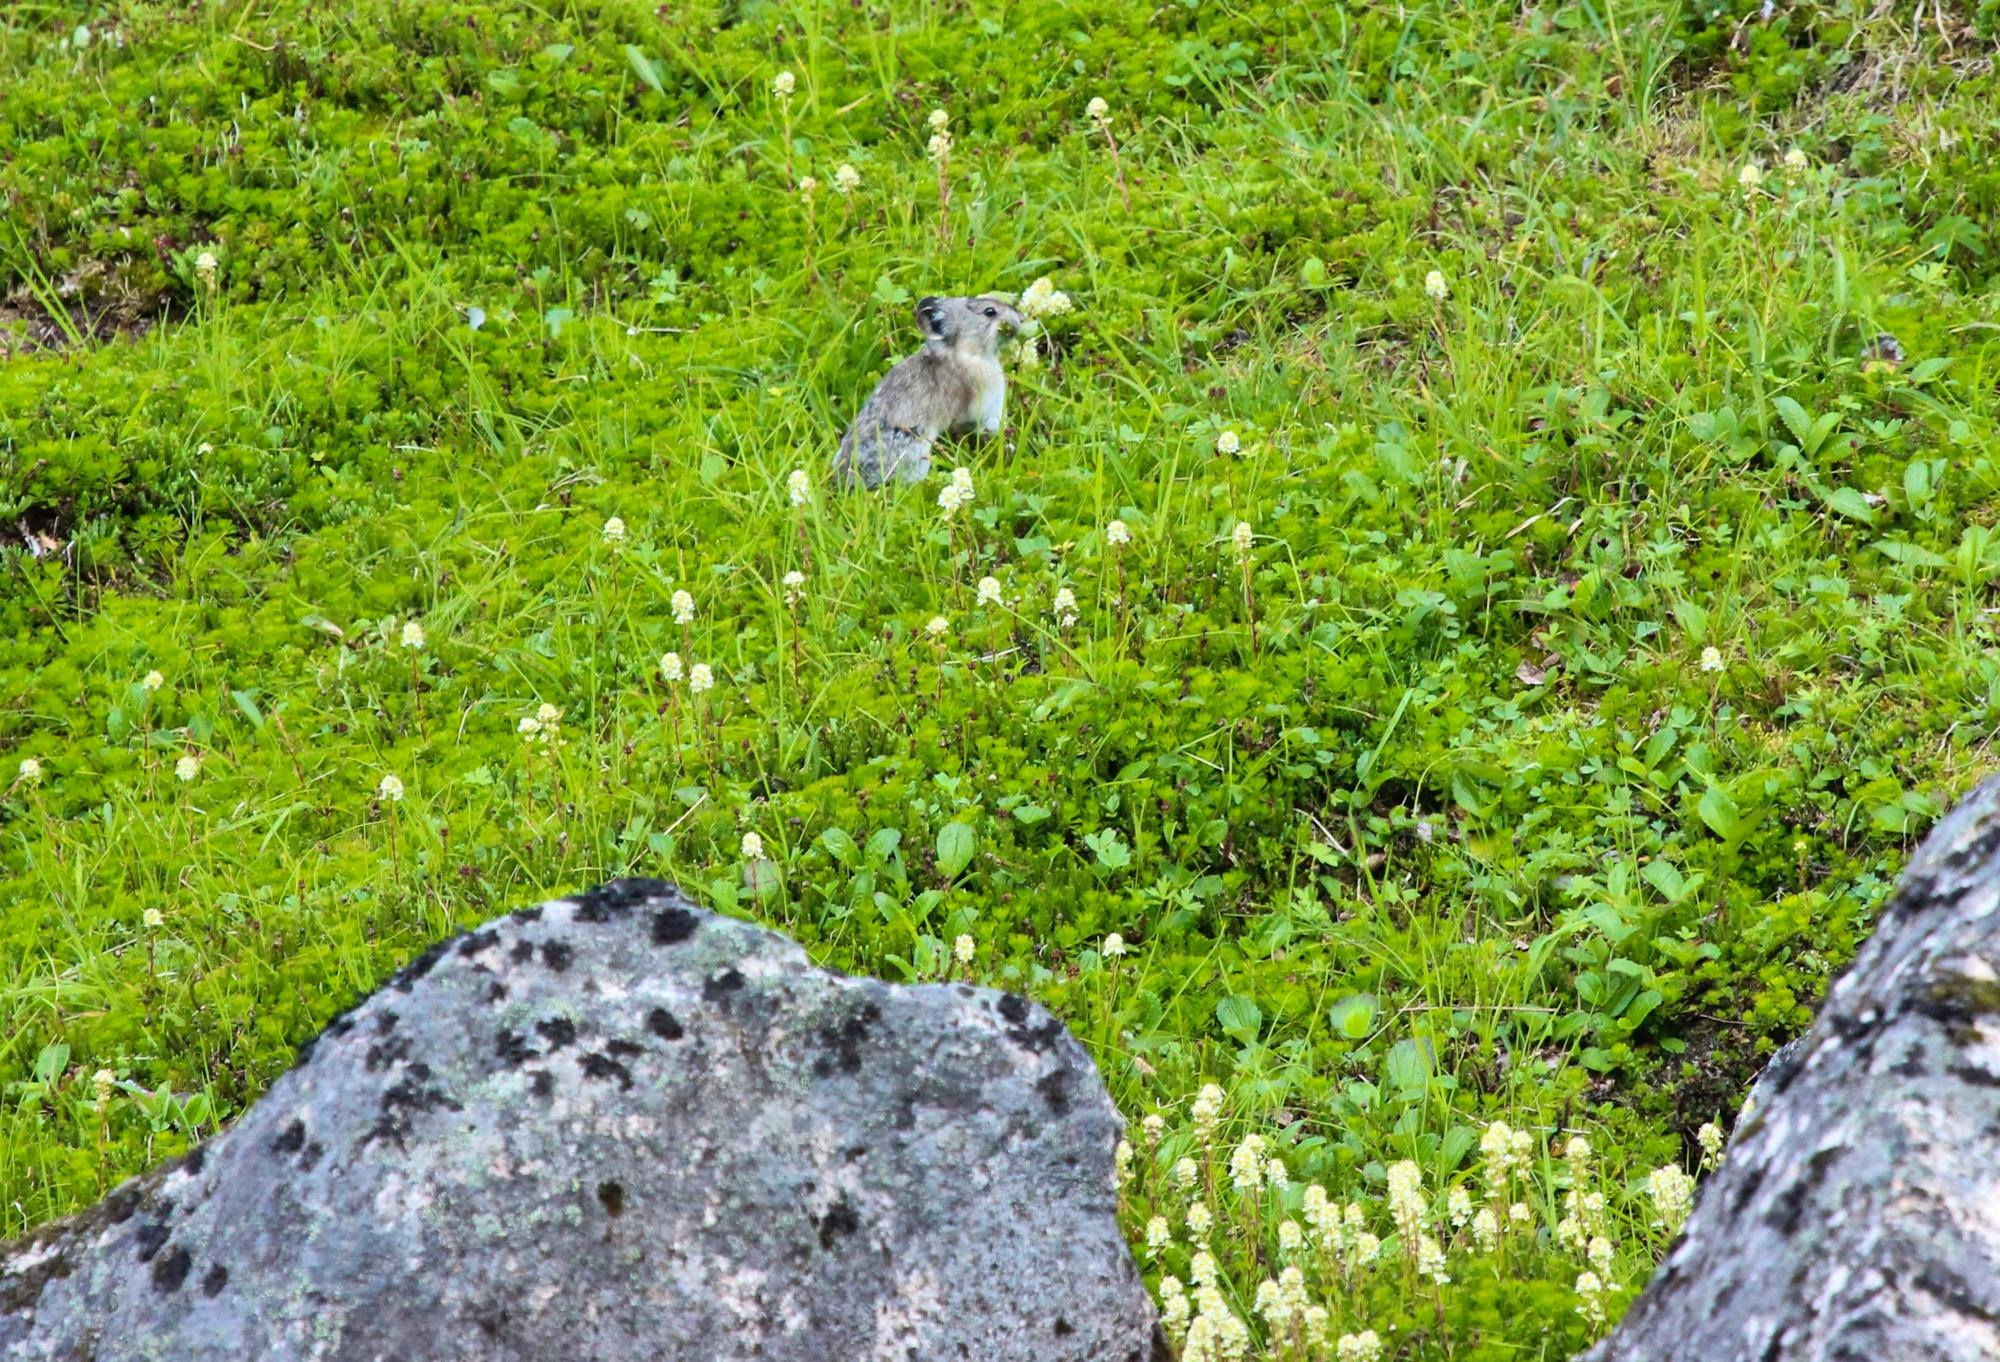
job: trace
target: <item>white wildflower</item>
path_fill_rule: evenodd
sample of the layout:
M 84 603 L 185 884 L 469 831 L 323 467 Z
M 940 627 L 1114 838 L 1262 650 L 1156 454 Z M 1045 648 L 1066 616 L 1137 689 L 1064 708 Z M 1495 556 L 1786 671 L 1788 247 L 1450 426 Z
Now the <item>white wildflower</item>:
M 1471 1229 L 1475 1243 L 1481 1252 L 1492 1252 L 1497 1244 L 1500 1232 L 1500 1222 L 1494 1211 L 1489 1207 L 1481 1207 L 1472 1218 Z
M 1225 429 L 1215 438 L 1215 452 L 1228 456 L 1237 454 L 1241 448 L 1241 439 L 1233 429 Z
M 165 917 L 161 910 L 154 908 L 146 908 L 142 915 L 142 926 L 148 930 L 157 930 L 163 928 L 165 924 Z
M 1342 1334 L 1337 1341 L 1335 1354 L 1336 1362 L 1380 1362 L 1382 1355 L 1382 1342 L 1374 1330 L 1368 1329 L 1356 1334 Z
M 1232 531 L 1231 538 L 1234 550 L 1239 559 L 1247 559 L 1252 551 L 1254 532 L 1248 521 L 1238 521 Z
M 1653 1171 L 1648 1177 L 1648 1188 L 1656 1213 L 1655 1223 L 1670 1232 L 1677 1231 L 1692 1207 L 1694 1180 L 1677 1165 L 1667 1164 Z
M 700 694 L 712 689 L 715 683 L 713 673 L 709 665 L 704 663 L 697 663 L 692 666 L 689 673 L 689 685 L 692 693 Z
M 932 639 L 942 639 L 949 630 L 949 621 L 941 615 L 931 617 L 925 627 L 926 632 Z
M 177 779 L 184 783 L 193 781 L 198 773 L 200 763 L 196 757 L 190 754 L 179 758 L 175 765 L 175 774 Z
M 1110 107 L 1103 97 L 1092 97 L 1086 105 L 1086 116 L 1092 123 L 1101 125 L 1109 120 Z
M 789 100 L 795 92 L 796 82 L 794 74 L 787 69 L 774 75 L 772 82 L 772 88 L 775 95 L 781 100 Z
M 1447 1196 L 1447 1213 L 1450 1221 L 1454 1228 L 1464 1228 L 1473 1216 L 1473 1207 L 1469 1191 L 1462 1185 L 1455 1185 L 1449 1189 Z
M 419 650 L 426 648 L 427 636 L 423 625 L 415 619 L 404 622 L 400 635 L 400 646 L 406 649 Z
M 787 479 L 787 488 L 790 501 L 794 507 L 803 507 L 811 503 L 812 495 L 812 486 L 810 477 L 803 468 L 793 469 Z
M 1171 1247 L 1173 1242 L 1170 1224 L 1164 1216 L 1154 1215 L 1147 1222 L 1144 1239 L 1149 1256 L 1156 1257 Z
M 1720 1126 L 1714 1122 L 1706 1122 L 1698 1129 L 1696 1138 L 1706 1160 L 1713 1161 L 1719 1159 L 1724 1145 L 1724 1135 Z
M 681 656 L 676 651 L 662 654 L 658 664 L 663 680 L 670 684 L 677 683 L 683 679 L 685 673 Z
M 1444 275 L 1434 268 L 1427 273 L 1424 283 L 1425 292 L 1434 300 L 1442 301 L 1449 296 L 1449 285 Z
M 861 174 L 852 164 L 843 162 L 834 170 L 833 183 L 837 192 L 844 196 L 850 195 L 858 189 L 861 183 Z
M 615 545 L 623 541 L 626 536 L 626 525 L 619 516 L 610 516 L 604 523 L 602 529 L 602 537 L 607 544 Z
M 156 691 L 163 687 L 165 679 L 161 672 L 157 670 L 151 670 L 145 676 L 140 683 L 143 690 L 150 692 Z
M 43 777 L 43 766 L 37 759 L 30 757 L 21 760 L 18 769 L 18 782 L 33 784 L 39 783 Z
M 1114 519 L 1107 523 L 1105 534 L 1106 542 L 1113 546 L 1121 546 L 1130 543 L 1131 535 L 1126 523 L 1120 519 Z
M 1745 163 L 1739 172 L 1738 185 L 1746 191 L 1754 191 L 1762 185 L 1764 178 L 1764 171 L 1755 159 Z
M 1016 302 L 1016 307 L 1023 317 L 1032 321 L 1039 321 L 1069 313 L 1073 307 L 1072 301 L 1066 293 L 1055 288 L 1050 276 L 1041 276 L 1034 280 L 1021 294 Z
M 395 774 L 384 774 L 377 787 L 377 798 L 389 802 L 400 802 L 404 795 L 404 784 Z
M 1794 146 L 1787 150 L 1783 158 L 1783 163 L 1787 170 L 1795 172 L 1806 170 L 1809 164 L 1808 158 L 1801 148 Z
M 765 849 L 759 834 L 754 831 L 746 831 L 742 836 L 740 846 L 741 853 L 744 858 L 751 860 L 758 860 L 763 858 Z
M 1053 600 L 1052 611 L 1059 627 L 1065 629 L 1074 625 L 1078 619 L 1076 598 L 1070 588 L 1065 587 L 1058 590 Z
M 1262 1136 L 1253 1132 L 1245 1135 L 1232 1152 L 1229 1162 L 1231 1182 L 1239 1193 L 1253 1194 L 1260 1190 L 1263 1180 L 1263 1163 L 1265 1144 Z
M 1114 959 L 1123 956 L 1126 952 L 1126 944 L 1121 934 L 1115 932 L 1107 935 L 1101 947 L 1101 955 L 1106 958 Z
M 977 603 L 982 606 L 999 607 L 1002 602 L 1002 585 L 996 577 L 988 575 L 981 578 L 977 585 Z
M 1709 646 L 1704 648 L 1700 656 L 1700 670 L 1705 673 L 1722 672 L 1725 668 L 1726 664 L 1723 656 L 1719 649 L 1713 646 Z
M 684 589 L 678 589 L 672 594 L 671 605 L 675 624 L 686 626 L 693 622 L 695 614 L 695 603 L 691 593 Z
M 961 966 L 970 964 L 973 960 L 976 948 L 974 938 L 969 934 L 959 934 L 954 940 L 953 955 L 956 962 Z

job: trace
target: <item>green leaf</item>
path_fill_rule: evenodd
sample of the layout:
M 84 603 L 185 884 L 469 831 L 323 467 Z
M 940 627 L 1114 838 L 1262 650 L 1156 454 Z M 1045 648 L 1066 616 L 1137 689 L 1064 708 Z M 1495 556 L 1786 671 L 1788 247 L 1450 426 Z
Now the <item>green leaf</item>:
M 44 1045 L 37 1054 L 32 1069 L 34 1079 L 44 1084 L 52 1083 L 66 1068 L 71 1052 L 70 1046 L 61 1042 Z
M 852 866 L 858 854 L 858 847 L 849 833 L 838 827 L 827 827 L 819 837 L 820 844 L 837 863 L 843 866 Z
M 940 829 L 936 842 L 937 864 L 939 871 L 948 878 L 955 878 L 972 862 L 975 848 L 975 836 L 972 828 L 963 822 L 950 822 Z
M 255 700 L 253 692 L 241 690 L 231 690 L 230 695 L 239 710 L 256 730 L 261 732 L 265 724 L 265 718 Z
M 1849 487 L 1840 487 L 1825 495 L 1824 499 L 1828 507 L 1840 515 L 1873 526 L 1877 514 L 1861 492 Z
M 1812 419 L 1802 406 L 1795 400 L 1787 396 L 1778 396 L 1773 401 L 1773 406 L 1801 449 L 1805 449 L 1812 430 Z
M 882 828 L 872 835 L 867 844 L 867 853 L 872 859 L 885 860 L 895 855 L 899 848 L 902 838 L 900 830 L 893 828 Z
M 1031 804 L 1023 804 L 1010 811 L 1014 820 L 1026 825 L 1033 825 L 1044 821 L 1051 816 L 1051 812 L 1047 807 Z
M 1405 1039 L 1390 1048 L 1385 1060 L 1385 1080 L 1406 1102 L 1420 1098 L 1427 1091 L 1432 1071 L 1428 1049 L 1416 1039 Z
M 623 49 L 628 62 L 634 71 L 646 85 L 656 93 L 664 96 L 666 92 L 654 64 L 637 46 L 627 44 Z
M 1905 566 L 1939 569 L 1949 567 L 1951 561 L 1943 556 L 1921 546 L 1899 541 L 1884 540 L 1873 543 L 1872 547 L 1893 561 Z
M 1372 1029 L 1379 1010 L 1379 1000 L 1372 994 L 1357 994 L 1344 997 L 1329 1007 L 1328 1020 L 1338 1035 L 1351 1040 L 1365 1039 Z
M 1245 1045 L 1253 1043 L 1260 1033 L 1262 1020 L 1261 1010 L 1251 998 L 1239 995 L 1232 995 L 1219 1000 L 1215 1009 L 1216 1020 L 1224 1032 Z

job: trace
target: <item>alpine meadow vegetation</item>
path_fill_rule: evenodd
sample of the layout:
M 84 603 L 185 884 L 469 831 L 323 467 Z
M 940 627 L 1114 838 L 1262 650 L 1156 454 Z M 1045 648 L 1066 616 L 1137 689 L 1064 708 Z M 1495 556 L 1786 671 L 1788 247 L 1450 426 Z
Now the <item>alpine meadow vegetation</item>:
M 1621 5 L 1164 0 L 521 5 L 414 0 L 238 6 L 49 0 L 0 14 L 0 1237 L 73 1211 L 240 1113 L 322 1025 L 432 940 L 538 898 L 637 873 L 793 934 L 823 963 L 898 980 L 971 980 L 1045 1001 L 1092 1050 L 1129 1124 L 1120 1196 L 1133 1246 L 1184 1360 L 1564 1359 L 1612 1326 L 1670 1242 L 1754 1075 L 1856 949 L 1918 836 L 1986 769 L 1999 716 L 1995 426 L 2000 4 L 1629 0 Z M 1004 436 L 941 444 L 931 480 L 860 495 L 828 477 L 840 433 L 885 367 L 915 347 L 918 297 L 1008 293 L 1035 324 L 1011 352 Z

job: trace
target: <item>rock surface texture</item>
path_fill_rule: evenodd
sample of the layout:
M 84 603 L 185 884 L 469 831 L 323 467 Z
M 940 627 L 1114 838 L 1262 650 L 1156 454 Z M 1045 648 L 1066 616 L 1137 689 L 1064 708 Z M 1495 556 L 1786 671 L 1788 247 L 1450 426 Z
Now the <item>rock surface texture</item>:
M 783 936 L 695 909 L 664 883 L 628 880 L 527 910 L 433 948 L 328 1029 L 233 1128 L 176 1163 L 124 1185 L 93 1210 L 0 1249 L 0 1359 L 411 1362 L 450 1359 L 624 1362 L 786 1361 L 1152 1362 L 1168 1355 L 1115 1216 L 1113 1150 L 1121 1124 L 1086 1054 L 1055 1018 L 1019 997 L 954 985 L 895 987 L 818 970 Z
M 1935 829 L 1908 868 L 1898 893 L 1797 1050 L 1767 1073 L 1721 1168 L 1706 1183 L 1680 1242 L 1614 1334 L 1589 1355 L 1593 1362 L 1654 1362 L 1669 1357 L 1721 1362 L 1970 1362 L 2000 1358 L 2000 781 L 1988 781 Z

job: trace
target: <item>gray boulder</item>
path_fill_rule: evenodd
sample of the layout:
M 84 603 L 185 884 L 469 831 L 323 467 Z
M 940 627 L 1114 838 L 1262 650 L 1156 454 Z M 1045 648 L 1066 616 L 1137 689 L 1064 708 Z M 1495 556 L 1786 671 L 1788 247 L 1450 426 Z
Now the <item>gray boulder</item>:
M 1801 1042 L 1769 1069 L 1719 1169 L 1705 1184 L 1681 1239 L 1614 1334 L 1589 1355 L 1593 1362 L 1878 1360 L 1882 1362 L 1989 1362 L 2000 1355 L 2000 781 L 1987 781 L 1935 829 L 1910 864 L 1893 901 Z
M 1168 1355 L 1115 1215 L 1113 1148 L 1122 1126 L 1086 1053 L 1051 1015 L 1020 997 L 955 985 L 895 987 L 812 968 L 798 946 L 771 931 L 697 910 L 661 882 L 627 880 L 521 912 L 432 948 L 328 1029 L 230 1130 L 173 1164 L 127 1183 L 93 1210 L 0 1248 L 0 1359 L 129 1360 L 673 1362 L 893 1360 L 1153 1362 Z

